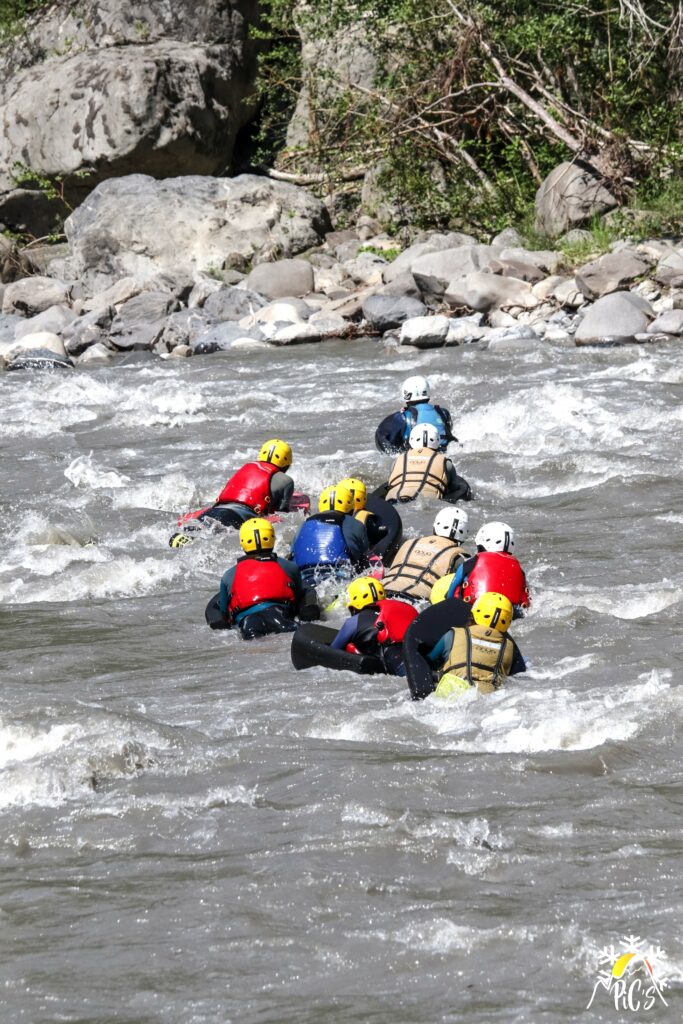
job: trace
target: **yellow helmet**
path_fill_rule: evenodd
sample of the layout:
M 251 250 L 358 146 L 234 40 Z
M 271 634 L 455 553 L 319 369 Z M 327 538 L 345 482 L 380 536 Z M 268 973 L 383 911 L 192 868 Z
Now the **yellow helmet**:
M 451 573 L 438 580 L 433 586 L 430 595 L 430 600 L 431 604 L 437 604 L 446 599 L 447 592 L 455 576 L 455 573 Z
M 290 445 L 283 441 L 278 439 L 271 439 L 262 446 L 258 455 L 258 461 L 273 464 L 284 470 L 291 466 L 293 457 Z
M 318 504 L 318 512 L 333 511 L 348 513 L 352 513 L 354 506 L 354 501 L 352 492 L 347 487 L 340 485 L 335 486 L 328 486 L 321 493 Z
M 350 583 L 348 589 L 348 607 L 359 611 L 366 607 L 385 599 L 385 592 L 382 583 L 372 577 L 363 577 Z
M 496 629 L 503 634 L 507 631 L 513 619 L 513 605 L 504 595 L 494 592 L 487 592 L 479 597 L 472 607 L 472 616 L 476 624 Z
M 239 539 L 242 550 L 246 553 L 258 551 L 269 551 L 273 549 L 275 544 L 275 532 L 273 526 L 268 520 L 261 518 L 250 518 L 241 525 L 239 533 Z
M 351 491 L 353 498 L 355 511 L 359 511 L 364 509 L 366 505 L 367 493 L 366 485 L 360 480 L 356 478 L 347 478 L 339 482 L 338 487 L 344 487 Z

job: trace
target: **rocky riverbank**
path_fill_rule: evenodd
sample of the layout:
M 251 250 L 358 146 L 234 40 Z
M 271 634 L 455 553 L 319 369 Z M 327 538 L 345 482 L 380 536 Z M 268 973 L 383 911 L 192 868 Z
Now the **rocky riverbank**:
M 141 351 L 172 359 L 257 346 L 317 343 L 330 338 L 372 336 L 387 344 L 431 348 L 467 343 L 524 350 L 542 343 L 592 345 L 675 340 L 683 336 L 683 242 L 673 239 L 616 242 L 609 252 L 573 268 L 561 251 L 528 249 L 515 230 L 507 229 L 485 244 L 463 233 L 423 233 L 404 249 L 366 216 L 354 229 L 332 231 L 325 206 L 302 187 L 253 175 L 223 178 L 197 176 L 160 180 L 132 174 L 101 183 L 66 222 L 67 247 L 47 247 L 34 257 L 33 273 L 1 286 L 0 357 L 7 370 L 46 366 L 69 368 Z M 573 231 L 573 241 L 590 234 Z

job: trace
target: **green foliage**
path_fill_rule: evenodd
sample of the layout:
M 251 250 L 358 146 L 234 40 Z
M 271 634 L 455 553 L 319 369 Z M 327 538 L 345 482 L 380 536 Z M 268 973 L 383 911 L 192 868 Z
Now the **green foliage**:
M 370 253 L 382 257 L 389 263 L 393 262 L 398 257 L 402 251 L 402 249 L 393 247 L 385 249 L 378 246 L 370 245 L 362 245 L 358 251 L 358 253 Z
M 39 9 L 49 6 L 49 0 L 0 0 L 0 43 L 16 36 L 21 30 L 23 20 L 29 15 Z
M 432 0 L 312 0 L 297 7 L 296 20 L 306 39 L 323 41 L 344 30 L 342 47 L 361 44 L 375 54 L 377 71 L 372 89 L 358 88 L 324 61 L 314 68 L 302 67 L 291 0 L 270 0 L 263 31 L 271 46 L 261 65 L 260 89 L 265 111 L 261 139 L 270 145 L 270 158 L 291 170 L 323 172 L 323 190 L 337 187 L 351 168 L 382 163 L 381 185 L 396 211 L 394 227 L 407 222 L 419 226 L 454 226 L 487 235 L 509 225 L 528 224 L 537 185 L 557 163 L 573 154 L 564 137 L 525 102 L 525 94 L 588 153 L 601 153 L 612 168 L 611 184 L 623 200 L 681 171 L 683 163 L 683 61 L 675 54 L 675 0 L 632 0 L 631 8 L 641 8 L 642 18 L 622 18 L 617 0 L 591 4 L 573 0 Z M 303 79 L 310 101 L 308 145 L 299 151 L 283 150 L 284 131 L 273 112 L 285 119 Z M 507 87 L 504 75 L 522 92 Z

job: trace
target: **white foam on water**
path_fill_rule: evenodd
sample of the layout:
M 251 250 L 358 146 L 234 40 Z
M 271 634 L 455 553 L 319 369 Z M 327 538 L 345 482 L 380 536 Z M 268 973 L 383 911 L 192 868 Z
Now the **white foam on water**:
M 130 486 L 125 486 L 112 497 L 113 508 L 118 509 L 144 508 L 162 511 L 182 513 L 184 509 L 203 506 L 197 494 L 196 483 L 183 472 L 174 472 Z M 204 504 L 210 504 L 215 498 L 212 499 Z
M 632 584 L 627 587 L 597 589 L 578 584 L 566 589 L 547 587 L 535 599 L 535 612 L 550 618 L 566 610 L 574 611 L 578 607 L 583 607 L 595 612 L 626 620 L 641 619 L 668 609 L 680 602 L 683 597 L 683 585 L 666 580 L 658 584 Z
M 70 742 L 79 733 L 78 726 L 64 724 L 56 725 L 42 731 L 36 728 L 7 725 L 0 718 L 0 769 L 4 769 L 8 765 L 19 762 L 27 761 L 53 751 Z
M 130 482 L 130 478 L 114 470 L 101 468 L 94 463 L 92 450 L 87 456 L 77 456 L 64 471 L 64 475 L 76 488 L 86 488 L 91 490 L 106 488 L 119 488 Z
M 537 934 L 534 930 L 522 927 L 514 928 L 495 928 L 479 929 L 458 924 L 444 917 L 440 917 L 418 924 L 412 924 L 394 933 L 392 937 L 397 942 L 408 947 L 412 950 L 422 950 L 426 952 L 442 954 L 457 951 L 471 952 L 478 948 L 491 943 L 500 943 L 504 945 L 512 943 L 517 945 L 533 941 Z
M 161 387 L 158 382 L 125 391 L 115 409 L 114 422 L 116 426 L 126 426 L 138 428 L 148 428 L 161 426 L 173 429 L 197 425 L 208 420 L 206 399 L 201 388 L 176 380 L 163 380 Z
M 59 580 L 48 583 L 33 579 L 16 578 L 8 583 L 0 583 L 0 598 L 14 603 L 23 604 L 35 602 L 69 602 L 92 598 L 99 599 L 141 596 L 158 591 L 182 573 L 182 561 L 170 558 L 161 559 L 149 558 L 138 561 L 128 556 L 113 557 L 104 562 L 98 553 L 99 549 L 85 549 L 83 554 L 88 554 L 89 559 L 100 563 L 77 569 L 70 567 L 73 571 L 62 573 Z M 58 550 L 73 551 L 72 547 Z
M 390 824 L 392 819 L 385 813 L 377 809 L 368 807 L 360 804 L 352 803 L 344 806 L 341 816 L 341 820 L 347 822 L 370 826 L 384 826 Z

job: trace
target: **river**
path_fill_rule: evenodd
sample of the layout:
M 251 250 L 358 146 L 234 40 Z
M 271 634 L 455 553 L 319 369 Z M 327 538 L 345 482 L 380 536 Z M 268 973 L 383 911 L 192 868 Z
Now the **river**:
M 588 350 L 545 345 L 525 354 L 482 352 L 473 346 L 423 353 L 359 341 L 281 350 L 256 348 L 189 360 L 154 361 L 52 374 L 1 373 L 2 508 L 0 755 L 0 941 L 5 978 L 0 988 L 1 1021 L 151 1024 L 380 1024 L 680 1020 L 683 959 L 681 898 L 682 692 L 673 670 L 682 648 L 683 549 L 680 462 L 683 370 L 676 346 Z M 273 435 L 293 444 L 296 487 L 311 494 L 349 474 L 379 485 L 391 463 L 372 446 L 375 423 L 397 406 L 402 379 L 416 372 L 430 376 L 435 400 L 451 408 L 460 445 L 451 454 L 477 494 L 469 508 L 472 533 L 488 518 L 510 521 L 533 592 L 533 610 L 512 630 L 531 667 L 494 696 L 413 704 L 401 680 L 291 669 L 286 636 L 247 644 L 233 634 L 208 631 L 202 610 L 239 548 L 234 532 L 174 551 L 167 544 L 177 513 L 215 496 L 231 472 Z M 617 1011 L 605 991 L 586 1013 L 603 948 L 634 934 L 668 952 L 668 1004 L 643 1015 Z M 407 510 L 406 531 L 429 530 L 437 506 L 424 500 Z M 297 528 L 293 518 L 278 529 L 282 554 Z

